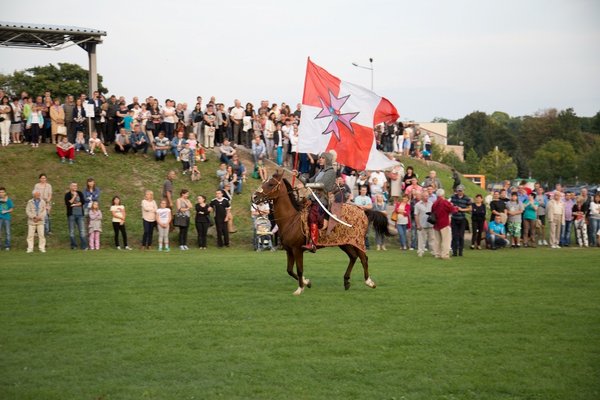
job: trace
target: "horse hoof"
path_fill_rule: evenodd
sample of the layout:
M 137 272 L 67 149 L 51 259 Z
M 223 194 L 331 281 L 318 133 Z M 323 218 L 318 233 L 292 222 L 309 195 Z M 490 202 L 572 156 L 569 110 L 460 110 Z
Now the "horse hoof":
M 344 282 L 344 286 L 345 290 L 349 290 L 349 289 L 351 285 L 349 281 L 345 281 L 347 282 Z
M 365 284 L 369 287 L 374 289 L 375 287 L 376 289 L 376 285 L 374 281 L 372 281 L 370 277 L 365 281 Z
M 304 290 L 304 288 L 302 288 L 298 287 L 293 293 L 293 295 L 298 296 L 302 294 Z
M 306 287 L 310 288 L 312 287 L 312 283 L 310 279 L 303 278 L 303 282 Z

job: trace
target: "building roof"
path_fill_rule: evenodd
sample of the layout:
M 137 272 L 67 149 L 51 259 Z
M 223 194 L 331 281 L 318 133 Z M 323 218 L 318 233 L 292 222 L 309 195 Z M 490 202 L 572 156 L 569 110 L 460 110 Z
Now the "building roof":
M 27 23 L 8 22 L 0 21 L 0 46 L 5 47 L 48 49 L 58 50 L 75 44 L 80 45 L 84 43 L 98 43 L 102 42 L 102 36 L 106 36 L 107 32 L 95 29 L 69 26 L 50 25 Z

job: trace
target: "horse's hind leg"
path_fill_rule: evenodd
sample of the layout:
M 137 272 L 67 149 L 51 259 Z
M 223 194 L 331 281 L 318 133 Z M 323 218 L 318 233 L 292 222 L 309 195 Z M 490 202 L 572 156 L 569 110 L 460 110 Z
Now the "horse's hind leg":
M 376 284 L 375 283 L 370 277 L 368 269 L 368 257 L 364 251 L 355 248 L 359 258 L 363 267 L 365 283 L 368 286 L 372 288 L 376 288 Z
M 342 245 L 344 246 L 339 246 L 348 256 L 350 260 L 348 266 L 344 275 L 344 285 L 346 291 L 350 288 L 350 278 L 352 270 L 358 256 L 357 255 L 354 247 L 349 245 Z

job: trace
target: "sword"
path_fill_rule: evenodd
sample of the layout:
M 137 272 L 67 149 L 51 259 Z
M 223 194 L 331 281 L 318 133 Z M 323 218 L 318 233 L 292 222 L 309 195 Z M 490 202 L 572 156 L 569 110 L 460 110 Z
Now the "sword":
M 348 227 L 352 227 L 353 226 L 343 221 L 338 218 L 327 209 L 322 203 L 318 197 L 309 186 L 307 188 L 313 196 L 313 197 L 325 212 L 331 217 L 338 222 Z

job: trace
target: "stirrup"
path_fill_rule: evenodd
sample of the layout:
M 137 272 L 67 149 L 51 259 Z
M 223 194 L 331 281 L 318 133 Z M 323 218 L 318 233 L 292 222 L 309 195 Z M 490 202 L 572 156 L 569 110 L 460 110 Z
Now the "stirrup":
M 308 250 L 313 253 L 316 253 L 317 248 L 316 247 L 313 242 L 309 244 L 306 244 L 301 247 L 307 250 Z

